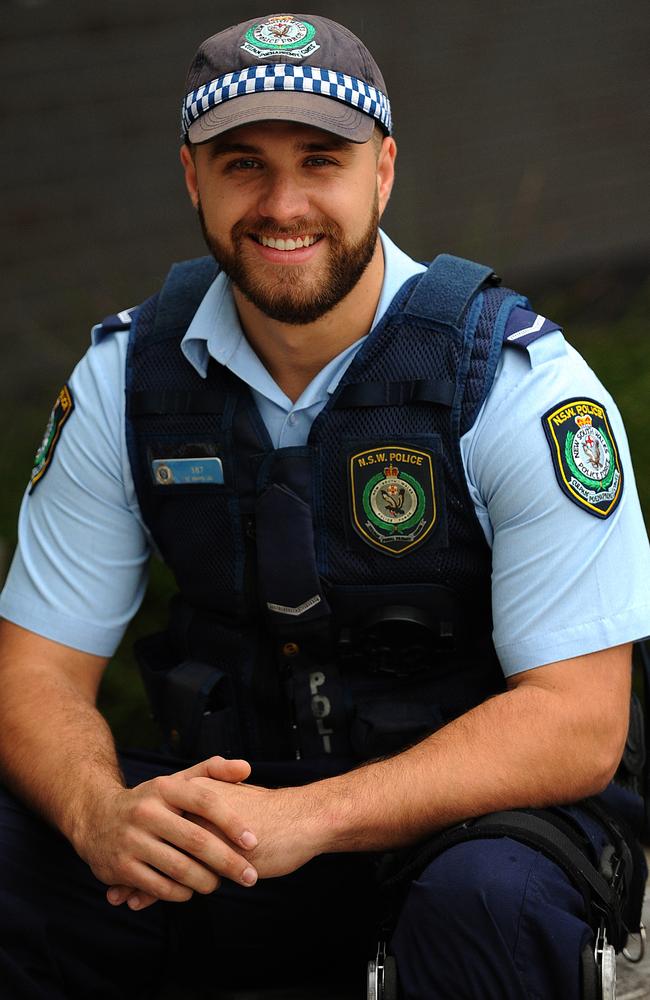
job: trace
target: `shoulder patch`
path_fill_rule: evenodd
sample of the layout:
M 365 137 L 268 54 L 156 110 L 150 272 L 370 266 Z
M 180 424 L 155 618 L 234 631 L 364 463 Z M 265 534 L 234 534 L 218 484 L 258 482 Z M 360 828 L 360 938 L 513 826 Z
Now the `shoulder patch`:
M 66 383 L 61 390 L 57 398 L 49 418 L 42 441 L 36 453 L 30 480 L 29 493 L 32 493 L 38 483 L 44 476 L 50 464 L 64 424 L 74 409 L 74 402 L 71 391 Z
M 595 400 L 583 398 L 571 398 L 557 404 L 543 415 L 542 422 L 551 453 L 555 474 L 561 489 L 573 502 L 597 517 L 606 518 L 614 511 L 621 499 L 623 487 L 623 475 L 616 443 L 605 408 Z
M 543 336 L 557 330 L 563 330 L 560 325 L 531 310 L 518 306 L 511 311 L 504 332 L 504 342 L 525 350 L 533 342 Z

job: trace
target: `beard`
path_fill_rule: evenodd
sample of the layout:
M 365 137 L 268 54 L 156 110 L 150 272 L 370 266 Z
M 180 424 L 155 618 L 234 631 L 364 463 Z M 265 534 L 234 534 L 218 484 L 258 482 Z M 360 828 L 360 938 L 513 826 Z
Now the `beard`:
M 221 268 L 245 297 L 269 318 L 286 324 L 301 325 L 314 322 L 334 308 L 357 284 L 373 257 L 378 239 L 379 223 L 378 199 L 376 195 L 367 228 L 357 242 L 347 241 L 340 226 L 332 222 L 318 222 L 306 220 L 293 226 L 272 227 L 267 220 L 261 219 L 237 223 L 231 231 L 231 244 L 227 245 L 209 231 L 200 202 L 198 212 L 204 238 L 208 248 Z M 323 235 L 328 241 L 327 259 L 315 274 L 313 265 L 264 266 L 247 258 L 246 245 L 251 232 L 273 238 L 293 238 L 304 234 Z

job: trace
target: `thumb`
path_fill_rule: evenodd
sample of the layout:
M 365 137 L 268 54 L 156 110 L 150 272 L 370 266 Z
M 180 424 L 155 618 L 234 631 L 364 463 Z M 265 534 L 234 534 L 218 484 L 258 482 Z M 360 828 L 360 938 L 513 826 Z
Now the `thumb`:
M 209 759 L 205 762 L 207 767 L 207 776 L 216 779 L 236 783 L 246 780 L 251 775 L 251 765 L 246 761 L 242 759 L 227 759 L 217 756 Z
M 195 777 L 205 777 L 235 783 L 246 780 L 251 772 L 251 766 L 247 761 L 239 759 L 230 760 L 219 756 L 214 756 L 178 773 L 188 780 Z

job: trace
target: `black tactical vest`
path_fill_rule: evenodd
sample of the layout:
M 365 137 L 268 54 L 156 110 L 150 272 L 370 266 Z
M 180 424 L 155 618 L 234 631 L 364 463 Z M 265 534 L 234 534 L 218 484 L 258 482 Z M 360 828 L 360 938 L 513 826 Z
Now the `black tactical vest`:
M 357 354 L 325 408 L 314 421 L 306 446 L 274 450 L 247 385 L 213 360 L 204 380 L 185 359 L 179 344 L 217 269 L 208 257 L 174 266 L 161 292 L 134 311 L 127 364 L 127 441 L 140 508 L 162 557 L 172 569 L 179 587 L 167 631 L 140 643 L 138 651 L 148 692 L 168 745 L 190 759 L 217 753 L 260 761 L 310 759 L 328 772 L 410 745 L 505 687 L 491 640 L 490 553 L 467 490 L 458 441 L 472 425 L 492 383 L 509 316 L 529 303 L 499 284 L 489 268 L 443 255 L 424 274 L 407 282 Z

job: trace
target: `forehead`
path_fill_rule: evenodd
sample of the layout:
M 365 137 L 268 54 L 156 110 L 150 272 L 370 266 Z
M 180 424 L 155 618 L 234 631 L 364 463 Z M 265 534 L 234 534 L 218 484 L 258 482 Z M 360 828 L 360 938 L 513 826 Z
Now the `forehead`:
M 324 130 L 307 125 L 286 121 L 263 121 L 237 127 L 221 134 L 201 145 L 209 148 L 212 154 L 233 149 L 248 149 L 283 148 L 300 151 L 306 149 L 327 149 L 350 150 L 357 146 L 367 144 L 357 144 Z

